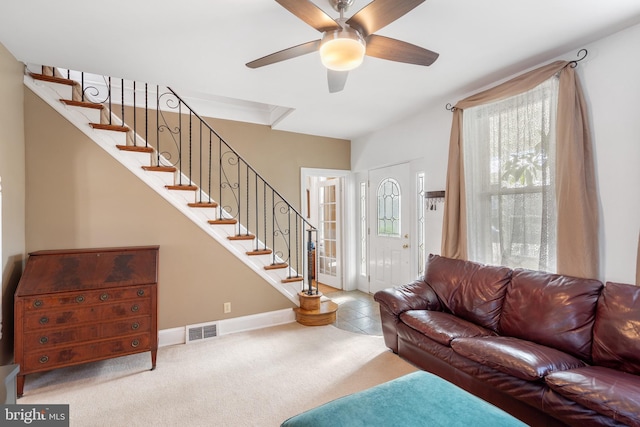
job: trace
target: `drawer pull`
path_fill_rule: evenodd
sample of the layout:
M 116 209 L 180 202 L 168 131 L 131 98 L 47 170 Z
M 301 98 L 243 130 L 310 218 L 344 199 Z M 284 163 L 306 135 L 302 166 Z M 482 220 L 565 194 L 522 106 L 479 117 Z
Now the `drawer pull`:
M 48 356 L 44 355 L 46 356 L 42 356 L 39 360 L 40 363 L 43 364 L 47 363 L 49 360 Z
M 35 300 L 33 304 L 35 308 L 36 307 L 37 309 L 37 307 L 41 307 L 43 305 L 43 301 L 41 300 Z
M 131 311 L 133 312 L 137 312 L 139 310 L 139 306 L 136 304 L 135 304 L 131 307 Z
M 48 323 L 49 322 L 49 318 L 45 316 L 46 317 L 42 317 L 39 321 L 40 324 L 44 325 Z
M 105 301 L 109 299 L 109 295 L 105 293 L 100 296 L 100 300 L 103 301 Z
M 75 300 L 77 303 L 81 303 L 84 302 L 85 298 L 84 296 L 80 295 L 76 297 Z
M 134 322 L 131 327 L 133 330 L 137 330 L 140 326 L 141 325 L 137 322 Z
M 137 291 L 137 295 L 141 297 L 142 295 L 143 297 L 145 293 L 144 289 L 140 289 Z
M 41 344 L 45 344 L 48 343 L 48 337 L 44 336 L 40 338 L 39 341 Z
M 140 341 L 138 339 L 134 339 L 131 343 L 131 346 L 135 348 L 139 346 L 140 345 Z

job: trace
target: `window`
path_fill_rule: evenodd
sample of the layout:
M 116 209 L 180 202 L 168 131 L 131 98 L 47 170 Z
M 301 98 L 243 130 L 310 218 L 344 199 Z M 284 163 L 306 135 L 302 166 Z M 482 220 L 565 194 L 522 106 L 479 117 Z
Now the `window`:
M 418 277 L 422 277 L 424 273 L 426 259 L 425 248 L 425 202 L 426 204 L 425 195 L 425 174 L 421 172 L 417 174 L 417 198 L 416 202 L 417 214 L 417 244 L 418 248 L 417 255 Z
M 379 186 L 377 192 L 377 217 L 378 224 L 377 229 L 378 236 L 395 237 L 400 237 L 400 187 L 397 181 L 392 178 L 387 178 L 382 181 Z
M 363 277 L 367 275 L 367 237 L 368 233 L 367 226 L 367 214 L 366 216 L 367 208 L 367 187 L 366 182 L 361 182 L 360 185 L 360 273 Z
M 558 88 L 558 79 L 553 77 L 528 92 L 492 103 L 465 109 L 463 123 L 465 186 L 467 193 L 467 223 L 469 259 L 485 263 L 556 272 L 555 138 L 555 124 Z

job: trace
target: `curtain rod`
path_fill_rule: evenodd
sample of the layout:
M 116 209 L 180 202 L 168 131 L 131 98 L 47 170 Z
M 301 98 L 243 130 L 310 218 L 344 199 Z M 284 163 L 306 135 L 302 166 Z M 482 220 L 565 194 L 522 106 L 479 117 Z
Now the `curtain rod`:
M 588 54 L 588 50 L 584 48 L 579 50 L 577 54 L 578 58 L 579 59 L 573 60 L 568 62 L 568 66 L 572 68 L 576 68 L 579 62 L 580 62 L 586 58 Z M 445 104 L 445 109 L 449 111 L 454 112 L 457 108 L 450 103 Z

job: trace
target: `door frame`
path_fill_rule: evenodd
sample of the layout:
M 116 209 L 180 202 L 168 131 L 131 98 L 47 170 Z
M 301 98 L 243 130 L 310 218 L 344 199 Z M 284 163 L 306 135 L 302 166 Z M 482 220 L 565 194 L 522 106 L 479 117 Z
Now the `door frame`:
M 342 194 L 340 200 L 342 207 L 340 211 L 340 221 L 342 225 L 341 241 L 339 242 L 341 249 L 341 255 L 340 260 L 342 268 L 341 281 L 342 285 L 342 289 L 347 291 L 357 289 L 357 285 L 355 280 L 355 245 L 356 233 L 354 229 L 355 218 L 347 213 L 352 212 L 354 205 L 354 195 L 352 174 L 350 170 L 311 168 L 303 168 L 301 170 L 300 200 L 301 212 L 305 218 L 309 215 L 307 203 L 307 182 L 309 177 L 324 177 L 339 178 L 342 185 Z
M 410 191 L 413 196 L 409 198 L 409 216 L 410 226 L 409 230 L 410 238 L 410 250 L 417 250 L 418 246 L 417 225 L 417 182 L 416 178 L 419 173 L 425 173 L 424 158 L 419 158 L 406 161 L 400 161 L 368 168 L 365 172 L 358 174 L 359 182 L 364 178 L 367 183 L 367 210 L 371 204 L 370 171 L 381 169 L 394 166 L 401 164 L 408 164 L 410 169 Z M 367 268 L 366 285 L 361 279 L 359 289 L 364 292 L 370 293 L 370 257 L 372 252 L 371 247 L 371 239 L 367 235 L 367 255 L 366 264 Z M 410 272 L 410 277 L 417 277 L 419 269 L 417 261 L 418 257 L 411 254 L 409 264 Z M 375 221 L 367 213 L 367 227 L 370 233 L 375 225 Z M 354 238 L 359 239 L 359 233 Z M 420 203 L 425 203 L 423 198 Z

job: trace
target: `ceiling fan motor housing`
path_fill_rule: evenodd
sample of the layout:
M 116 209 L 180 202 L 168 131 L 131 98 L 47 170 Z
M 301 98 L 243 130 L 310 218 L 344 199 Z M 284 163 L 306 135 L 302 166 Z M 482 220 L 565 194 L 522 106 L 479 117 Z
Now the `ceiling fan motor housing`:
M 362 63 L 366 49 L 366 43 L 364 39 L 358 31 L 352 28 L 342 19 L 338 21 L 342 28 L 337 30 L 324 32 L 319 50 L 323 65 L 327 68 L 336 71 L 348 71 L 357 67 Z

